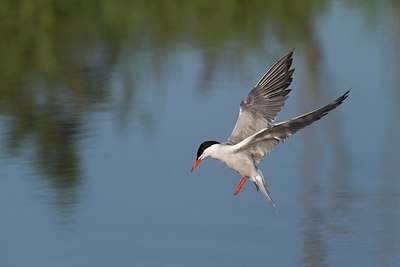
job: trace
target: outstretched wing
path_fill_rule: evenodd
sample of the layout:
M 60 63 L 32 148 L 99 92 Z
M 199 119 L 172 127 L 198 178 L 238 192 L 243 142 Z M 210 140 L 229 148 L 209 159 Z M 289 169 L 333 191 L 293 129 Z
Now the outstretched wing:
M 265 155 L 272 151 L 279 143 L 283 142 L 299 130 L 312 123 L 320 119 L 338 106 L 348 97 L 349 92 L 348 90 L 345 94 L 323 107 L 303 115 L 280 123 L 270 128 L 266 128 L 251 136 L 245 139 L 241 142 L 235 145 L 235 149 L 238 151 L 245 151 L 250 154 L 253 159 L 256 163 L 259 163 Z
M 292 62 L 293 51 L 290 51 L 275 63 L 263 76 L 249 94 L 246 99 L 241 102 L 240 107 L 240 112 L 235 126 L 231 134 L 228 139 L 227 143 L 232 144 L 236 144 L 263 129 L 271 127 L 277 115 L 280 111 L 286 100 L 291 89 L 287 89 L 291 82 L 294 69 L 290 69 Z

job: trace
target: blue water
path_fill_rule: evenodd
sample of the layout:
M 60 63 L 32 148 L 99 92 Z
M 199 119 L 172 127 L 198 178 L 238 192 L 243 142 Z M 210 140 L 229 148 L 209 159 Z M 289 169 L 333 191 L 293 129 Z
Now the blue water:
M 71 128 L 79 132 L 67 138 L 71 164 L 61 167 L 53 162 L 56 155 L 44 156 L 45 161 L 35 160 L 37 149 L 32 135 L 27 139 L 18 153 L 8 152 L 7 145 L 11 140 L 6 136 L 13 123 L 7 113 L 0 114 L 1 151 L 0 172 L 0 266 L 300 266 L 396 266 L 400 259 L 400 234 L 396 229 L 400 228 L 399 165 L 400 159 L 399 80 L 399 31 L 395 26 L 398 15 L 388 2 L 377 10 L 376 19 L 371 21 L 367 13 L 356 6 L 343 5 L 333 1 L 312 20 L 313 39 L 280 43 L 278 35 L 268 32 L 276 39 L 275 44 L 266 37 L 265 53 L 241 53 L 242 59 L 234 58 L 241 41 L 237 39 L 214 59 L 204 58 L 204 51 L 213 50 L 213 44 L 197 47 L 188 42 L 179 41 L 166 52 L 166 59 L 160 63 L 154 58 L 154 47 L 144 48 L 139 55 L 125 51 L 114 68 L 94 71 L 93 77 L 110 89 L 101 102 L 86 108 L 92 111 L 79 116 L 79 125 Z M 250 182 L 246 183 L 238 196 L 232 195 L 240 176 L 219 162 L 209 159 L 202 162 L 194 173 L 189 172 L 201 141 L 212 139 L 224 141 L 232 129 L 238 114 L 238 105 L 266 69 L 285 52 L 295 47 L 293 90 L 277 120 L 288 119 L 323 105 L 350 89 L 350 96 L 343 105 L 318 122 L 298 133 L 271 153 L 259 166 L 265 176 L 277 208 L 277 216 Z

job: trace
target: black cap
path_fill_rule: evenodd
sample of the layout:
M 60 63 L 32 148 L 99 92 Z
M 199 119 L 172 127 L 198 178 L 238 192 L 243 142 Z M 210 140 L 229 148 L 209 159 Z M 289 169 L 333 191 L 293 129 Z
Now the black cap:
M 201 156 L 205 149 L 206 149 L 212 145 L 216 144 L 220 144 L 219 142 L 215 141 L 204 141 L 199 147 L 197 153 L 197 159 Z

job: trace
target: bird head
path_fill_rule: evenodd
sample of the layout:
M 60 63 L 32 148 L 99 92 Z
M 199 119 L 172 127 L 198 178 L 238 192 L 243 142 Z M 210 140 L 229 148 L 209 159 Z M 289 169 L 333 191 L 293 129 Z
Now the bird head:
M 217 144 L 221 144 L 219 142 L 215 141 L 205 141 L 200 145 L 198 149 L 197 154 L 196 160 L 192 166 L 192 167 L 191 171 L 193 172 L 201 161 L 202 160 L 207 157 L 210 156 L 208 148 L 209 148 L 213 145 Z

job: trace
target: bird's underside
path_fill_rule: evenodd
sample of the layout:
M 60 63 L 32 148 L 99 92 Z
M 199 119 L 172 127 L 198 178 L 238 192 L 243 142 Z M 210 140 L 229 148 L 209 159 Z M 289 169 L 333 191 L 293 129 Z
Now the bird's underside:
M 205 157 L 210 156 L 220 160 L 236 171 L 241 173 L 242 177 L 235 190 L 234 194 L 238 195 L 247 178 L 253 181 L 257 188 L 263 195 L 271 206 L 275 207 L 268 192 L 266 184 L 261 172 L 256 168 L 255 164 L 259 163 L 263 157 L 272 151 L 278 144 L 283 142 L 299 130 L 307 126 L 320 119 L 338 106 L 348 97 L 349 90 L 340 97 L 326 105 L 309 113 L 275 124 L 276 117 L 285 103 L 291 90 L 289 87 L 292 81 L 292 76 L 295 69 L 291 69 L 293 52 L 290 51 L 275 63 L 262 77 L 244 100 L 240 104 L 240 110 L 238 118 L 234 127 L 228 139 L 225 143 L 221 144 L 215 141 L 209 141 L 203 142 L 199 148 L 196 162 L 191 169 L 194 170 L 200 161 Z M 252 171 L 244 173 L 243 169 L 248 169 Z
M 274 149 L 278 144 L 283 142 L 299 130 L 307 126 L 320 119 L 341 104 L 348 96 L 349 91 L 348 91 L 340 97 L 326 105 L 313 111 L 297 117 L 274 125 L 269 128 L 264 128 L 257 133 L 243 140 L 239 143 L 235 145 L 237 152 L 246 151 L 250 154 L 255 164 L 260 162 L 262 158 Z M 235 196 L 239 193 L 241 188 L 246 181 L 246 177 L 242 177 L 235 190 Z M 260 187 L 256 184 L 257 188 Z
M 234 128 L 228 139 L 227 144 L 238 146 L 238 152 L 247 149 L 255 163 L 259 163 L 265 155 L 272 151 L 278 144 L 284 141 L 296 132 L 306 126 L 323 117 L 331 110 L 335 108 L 343 102 L 348 97 L 348 91 L 343 95 L 334 101 L 323 107 L 298 117 L 276 124 L 274 122 L 277 115 L 283 106 L 291 90 L 292 89 L 288 89 L 292 81 L 292 76 L 295 70 L 291 68 L 293 51 L 291 51 L 284 56 L 271 67 L 258 82 L 246 98 L 240 105 L 240 113 Z M 246 180 L 246 176 L 243 176 L 236 187 L 234 194 L 237 196 Z M 266 189 L 267 199 L 271 200 L 269 204 L 273 205 L 272 201 Z M 255 184 L 258 190 L 260 185 Z

